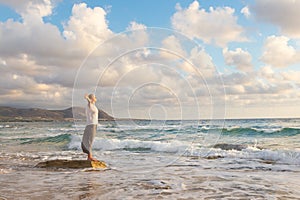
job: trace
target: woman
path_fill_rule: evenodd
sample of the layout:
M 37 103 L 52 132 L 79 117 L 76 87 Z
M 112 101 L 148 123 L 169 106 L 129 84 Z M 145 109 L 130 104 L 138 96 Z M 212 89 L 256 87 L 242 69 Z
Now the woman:
M 91 94 L 87 95 L 86 93 L 85 98 L 88 102 L 86 109 L 87 124 L 86 125 L 83 136 L 81 146 L 84 153 L 88 154 L 88 158 L 87 159 L 91 161 L 97 161 L 96 159 L 92 157 L 92 147 L 93 141 L 95 137 L 98 123 L 98 110 L 96 106 L 95 107 L 95 103 L 97 100 L 94 94 Z

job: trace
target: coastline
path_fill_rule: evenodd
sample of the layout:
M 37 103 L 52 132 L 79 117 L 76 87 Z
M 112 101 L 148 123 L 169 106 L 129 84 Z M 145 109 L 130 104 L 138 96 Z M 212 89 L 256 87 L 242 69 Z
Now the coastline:
M 75 120 L 74 117 L 74 112 L 76 115 L 76 120 L 85 120 L 85 108 L 81 107 L 70 107 L 65 109 L 59 110 L 51 110 L 36 108 L 17 108 L 5 106 L 0 106 L 0 122 L 57 122 L 71 122 Z M 114 117 L 111 116 L 104 111 L 99 109 L 99 111 L 98 115 L 99 121 L 107 121 L 114 120 Z

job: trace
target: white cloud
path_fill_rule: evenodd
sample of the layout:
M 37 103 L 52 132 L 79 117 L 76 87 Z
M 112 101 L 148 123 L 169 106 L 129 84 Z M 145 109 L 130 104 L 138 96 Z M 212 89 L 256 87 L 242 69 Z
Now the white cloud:
M 263 53 L 261 59 L 264 62 L 275 67 L 286 67 L 293 64 L 298 63 L 300 60 L 300 52 L 298 51 L 292 46 L 288 44 L 289 40 L 289 38 L 284 36 L 276 36 L 272 35 L 267 38 L 263 47 Z
M 43 17 L 47 16 L 51 16 L 55 2 L 46 0 L 42 1 L 16 1 L 14 0 L 5 2 L 0 0 L 2 2 L 16 10 L 21 15 L 21 20 L 17 21 L 10 19 L 4 22 L 0 22 L 0 36 L 1 40 L 0 51 L 1 56 L 0 68 L 2 77 L 0 94 L 4 96 L 0 103 L 11 102 L 10 104 L 34 107 L 38 106 L 55 107 L 70 105 L 71 103 L 70 99 L 77 69 L 80 65 L 89 51 L 112 34 L 108 27 L 106 19 L 106 13 L 101 7 L 89 8 L 84 4 L 74 4 L 72 14 L 64 27 L 66 31 L 73 34 L 75 38 L 65 38 L 57 26 L 43 21 Z M 87 77 L 91 77 L 98 74 L 91 70 Z M 45 101 L 45 99 L 50 99 L 50 101 Z M 92 69 L 96 67 L 92 66 Z
M 14 9 L 24 18 L 29 15 L 31 16 L 35 16 L 40 18 L 43 17 L 48 16 L 52 14 L 53 5 L 55 1 L 47 0 L 32 0 L 28 1 L 12 0 L 0 0 L 0 3 L 5 4 L 13 8 Z
M 283 76 L 285 80 L 294 82 L 295 83 L 300 84 L 300 71 L 288 71 L 286 72 L 282 72 L 282 76 Z
M 238 110 L 242 110 L 250 117 L 261 117 L 284 116 L 297 116 L 297 114 L 288 108 L 289 105 L 295 109 L 299 106 L 299 87 L 299 78 L 300 74 L 296 71 L 291 70 L 289 71 L 281 71 L 270 66 L 265 66 L 256 71 L 247 74 L 241 73 L 222 74 L 222 75 L 226 91 L 227 107 L 229 116 L 233 116 L 238 117 L 242 113 Z M 276 110 L 270 111 L 275 108 L 273 107 L 276 106 Z
M 195 47 L 191 50 L 190 55 L 188 58 L 189 62 L 190 60 L 196 69 L 203 77 L 204 78 L 210 78 L 215 76 L 216 74 L 216 70 L 213 62 L 213 58 L 203 49 Z M 190 66 L 190 64 L 186 64 L 188 65 L 188 68 L 185 68 L 187 71 L 189 67 Z M 191 73 L 194 71 L 188 71 Z M 183 66 L 186 67 L 186 65 Z
M 48 24 L 41 23 L 35 24 L 23 22 L 18 22 L 10 19 L 5 22 L 0 24 L 0 32 L 1 42 L 0 51 L 2 56 L 14 56 L 25 53 L 36 56 L 37 59 L 41 60 L 47 56 L 53 56 L 55 57 L 60 55 L 60 53 L 63 53 L 63 48 L 65 45 L 64 41 L 57 27 L 51 24 L 47 23 Z
M 226 90 L 226 94 L 229 95 L 240 95 L 245 93 L 246 91 L 244 86 L 242 85 L 232 85 L 230 86 L 229 86 L 225 88 Z
M 300 14 L 299 10 L 300 6 L 300 1 L 296 0 L 256 0 L 254 5 L 250 7 L 250 11 L 251 9 L 256 15 L 257 20 L 271 23 L 280 27 L 282 31 L 282 33 L 295 38 L 300 38 L 300 28 L 299 24 Z
M 126 29 L 128 31 L 132 33 L 128 36 L 128 40 L 126 41 L 127 45 L 124 44 L 124 46 L 128 46 L 130 48 L 134 46 L 141 46 L 145 45 L 148 41 L 149 37 L 148 39 L 147 27 L 143 24 L 138 23 L 134 21 L 132 21 Z
M 80 62 L 83 58 L 84 54 L 79 54 L 73 51 L 61 35 L 61 33 L 57 27 L 49 23 L 44 23 L 41 18 L 40 23 L 30 23 L 25 20 L 21 21 L 21 22 L 10 19 L 4 22 L 0 22 L 0 35 L 1 39 L 0 52 L 2 56 L 2 60 L 5 60 L 6 66 L 6 70 L 21 72 L 27 75 L 33 76 L 34 78 L 38 78 L 41 82 L 44 76 L 48 79 L 56 74 L 60 74 L 63 69 L 78 67 Z M 29 16 L 32 11 L 29 9 L 27 13 Z
M 250 11 L 248 6 L 246 6 L 241 9 L 241 13 L 247 18 L 249 18 L 251 15 Z
M 7 66 L 7 62 L 1 58 L 0 59 L 0 65 L 1 67 L 6 66 Z
M 10 19 L 4 22 L 0 22 L 0 32 L 1 42 L 0 49 L 2 65 L 6 67 L 5 70 L 16 71 L 21 72 L 25 75 L 31 76 L 40 82 L 51 84 L 59 83 L 64 86 L 72 87 L 77 70 L 80 65 L 89 51 L 113 33 L 108 29 L 105 11 L 99 7 L 92 9 L 87 7 L 86 4 L 75 4 L 73 7 L 73 13 L 65 27 L 65 31 L 73 34 L 76 38 L 64 38 L 58 27 L 50 23 L 44 23 L 42 17 L 51 14 L 51 10 L 53 6 L 50 1 L 25 1 L 19 4 L 15 0 L 7 3 L 22 13 L 26 13 L 22 18 L 21 22 Z M 38 22 L 28 16 L 32 15 L 33 17 L 37 16 L 36 12 L 40 13 Z M 104 50 L 109 52 L 109 48 Z M 34 21 L 38 23 L 30 23 Z
M 278 85 L 271 84 L 263 79 L 259 78 L 256 78 L 256 80 L 252 82 L 251 83 L 251 84 L 245 86 L 246 92 L 248 95 L 253 94 L 257 94 L 261 95 L 262 94 L 266 95 L 267 94 L 272 95 L 277 94 L 283 91 L 284 90 L 289 89 L 290 87 L 284 84 L 276 84 Z
M 261 67 L 258 72 L 259 77 L 261 77 L 269 81 L 270 82 L 274 83 L 278 82 L 280 81 L 278 80 L 283 81 L 279 79 L 278 75 L 273 69 L 271 66 L 263 66 L 265 67 Z
M 173 15 L 171 19 L 173 28 L 188 35 L 189 37 L 193 38 L 202 39 L 206 43 L 212 43 L 224 47 L 227 43 L 235 41 L 236 42 L 242 42 L 247 40 L 243 35 L 244 28 L 237 24 L 237 18 L 234 14 L 235 10 L 229 7 L 218 7 L 215 9 L 211 7 L 208 12 L 201 8 L 197 0 L 192 2 L 187 9 L 183 9 L 177 6 L 177 12 Z
M 67 105 L 70 98 L 71 91 L 57 84 L 49 84 L 39 83 L 35 81 L 32 77 L 21 74 L 17 72 L 3 72 L 1 77 L 0 84 L 1 85 L 0 92 L 1 97 L 0 104 L 3 105 L 19 106 L 32 107 L 44 107 L 49 108 L 53 107 L 54 108 L 58 106 Z
M 252 58 L 251 54 L 249 52 L 245 51 L 240 48 L 238 48 L 234 51 L 231 51 L 227 49 L 229 48 L 224 48 L 223 50 L 223 54 L 225 61 L 226 65 L 232 65 L 238 67 L 236 68 L 244 72 L 248 72 L 253 71 Z
M 172 55 L 171 52 L 168 52 L 162 51 L 162 56 L 168 58 L 178 59 L 180 57 L 184 58 L 188 55 L 187 54 L 183 49 L 180 42 L 180 39 L 173 35 L 171 35 L 162 41 L 162 48 L 167 50 L 170 51 L 174 52 L 177 55 Z
M 140 29 L 146 30 L 148 28 L 143 24 L 141 24 L 134 21 L 133 21 L 129 23 L 131 24 L 127 27 L 127 31 L 139 30 Z
M 264 79 L 269 82 L 269 83 L 274 85 L 287 84 L 291 84 L 291 86 L 296 83 L 300 83 L 300 79 L 299 78 L 300 72 L 295 71 L 291 70 L 285 71 L 276 71 L 270 66 L 265 66 L 261 68 L 260 68 L 258 72 L 257 71 L 258 76 Z
M 106 19 L 106 12 L 102 7 L 89 8 L 84 2 L 79 4 L 75 4 L 72 9 L 72 15 L 69 20 L 64 26 L 63 34 L 66 38 L 66 39 L 70 41 L 74 41 L 76 45 L 84 48 L 89 51 L 96 47 L 102 42 L 112 36 L 112 31 L 108 27 L 108 23 Z
M 247 85 L 251 84 L 251 83 L 254 78 L 253 74 L 237 73 L 236 71 L 235 73 L 225 74 L 222 75 L 222 78 L 225 86 L 240 85 Z

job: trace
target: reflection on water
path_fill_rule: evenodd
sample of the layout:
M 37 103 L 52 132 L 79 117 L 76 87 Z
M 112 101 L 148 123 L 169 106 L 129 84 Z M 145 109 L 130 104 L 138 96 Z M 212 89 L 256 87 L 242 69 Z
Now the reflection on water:
M 86 176 L 86 178 L 81 180 L 82 181 L 78 183 L 78 188 L 73 188 L 76 190 L 73 192 L 79 191 L 79 199 L 91 199 L 91 197 L 96 197 L 95 193 L 97 192 L 94 192 L 102 189 L 100 188 L 105 188 L 100 184 L 98 183 L 94 180 L 92 179 L 95 177 Z

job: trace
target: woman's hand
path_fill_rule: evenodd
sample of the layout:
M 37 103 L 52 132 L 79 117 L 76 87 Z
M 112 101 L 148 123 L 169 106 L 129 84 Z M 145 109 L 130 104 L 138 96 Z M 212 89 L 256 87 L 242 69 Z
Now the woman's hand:
M 85 94 L 84 98 L 88 100 L 90 103 L 89 95 L 87 94 Z

